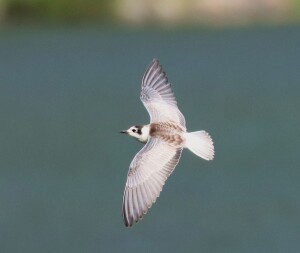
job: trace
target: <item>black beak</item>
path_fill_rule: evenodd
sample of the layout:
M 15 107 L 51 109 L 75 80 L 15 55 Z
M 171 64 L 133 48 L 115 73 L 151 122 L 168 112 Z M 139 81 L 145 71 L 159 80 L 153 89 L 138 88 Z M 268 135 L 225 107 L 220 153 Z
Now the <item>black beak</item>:
M 127 130 L 123 130 L 121 131 L 120 132 L 120 133 L 127 134 Z

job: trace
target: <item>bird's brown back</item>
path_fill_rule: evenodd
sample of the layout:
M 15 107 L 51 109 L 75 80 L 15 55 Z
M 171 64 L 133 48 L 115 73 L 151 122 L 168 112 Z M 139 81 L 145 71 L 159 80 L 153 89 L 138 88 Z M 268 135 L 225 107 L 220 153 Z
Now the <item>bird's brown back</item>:
M 171 122 L 160 122 L 156 123 L 151 123 L 150 126 L 150 131 L 149 133 L 151 137 L 159 138 L 160 139 L 166 142 L 172 146 L 182 146 L 185 140 L 183 136 L 184 130 L 178 125 Z

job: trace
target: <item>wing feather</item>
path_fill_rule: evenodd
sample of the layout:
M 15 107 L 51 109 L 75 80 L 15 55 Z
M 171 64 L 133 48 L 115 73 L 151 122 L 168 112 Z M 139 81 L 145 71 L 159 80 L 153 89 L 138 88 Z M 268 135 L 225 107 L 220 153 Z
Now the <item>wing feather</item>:
M 150 123 L 170 121 L 178 124 L 185 129 L 186 126 L 184 117 L 178 108 L 176 100 L 171 85 L 168 81 L 166 74 L 163 70 L 162 67 L 157 59 L 154 59 L 146 71 L 143 77 L 142 82 L 142 87 L 141 91 L 140 98 L 147 110 L 150 116 Z
M 171 146 L 167 143 L 157 138 L 150 137 L 146 145 L 136 154 L 136 155 L 130 165 L 123 197 L 123 205 L 122 210 L 124 222 L 126 226 L 132 226 L 134 222 L 138 222 L 146 213 L 159 196 L 165 182 L 175 168 L 179 161 L 182 150 L 182 147 L 177 147 Z

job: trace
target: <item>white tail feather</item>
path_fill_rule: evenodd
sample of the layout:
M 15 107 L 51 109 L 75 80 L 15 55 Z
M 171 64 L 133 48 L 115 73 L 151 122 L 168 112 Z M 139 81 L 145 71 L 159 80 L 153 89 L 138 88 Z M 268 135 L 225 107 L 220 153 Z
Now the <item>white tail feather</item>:
M 187 148 L 195 154 L 200 157 L 206 160 L 212 160 L 214 157 L 214 147 L 212 139 L 208 133 L 206 131 L 202 130 L 203 131 L 199 131 L 187 133 L 186 132 L 184 136 L 186 140 L 185 143 L 185 147 Z

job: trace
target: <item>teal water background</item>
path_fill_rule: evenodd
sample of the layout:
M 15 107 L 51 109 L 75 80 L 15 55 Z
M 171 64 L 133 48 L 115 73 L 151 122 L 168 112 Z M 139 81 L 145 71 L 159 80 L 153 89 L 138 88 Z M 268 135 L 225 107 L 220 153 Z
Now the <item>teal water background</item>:
M 123 30 L 93 27 L 89 28 L 42 28 L 3 29 L 0 34 L 0 252 L 204 252 L 208 253 L 229 252 L 300 252 L 300 157 L 299 153 L 300 97 L 300 26 L 205 31 L 194 29 L 177 31 L 157 30 Z M 159 58 L 174 88 L 179 106 L 186 118 L 188 131 L 206 129 L 215 141 L 216 157 L 211 163 L 202 160 L 185 150 L 178 166 L 167 182 L 160 197 L 142 221 L 130 229 L 124 227 L 121 215 L 122 196 L 128 168 L 133 156 L 143 145 L 117 132 L 132 125 L 148 123 L 149 117 L 139 98 L 140 82 L 145 69 L 154 57 Z

